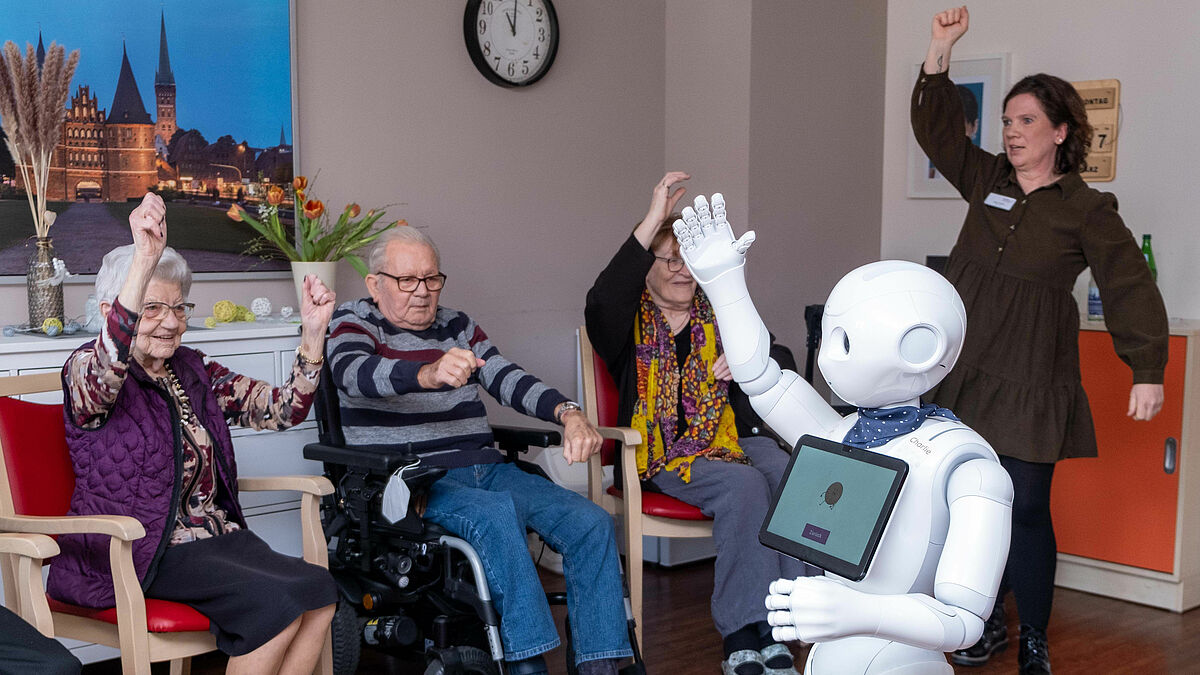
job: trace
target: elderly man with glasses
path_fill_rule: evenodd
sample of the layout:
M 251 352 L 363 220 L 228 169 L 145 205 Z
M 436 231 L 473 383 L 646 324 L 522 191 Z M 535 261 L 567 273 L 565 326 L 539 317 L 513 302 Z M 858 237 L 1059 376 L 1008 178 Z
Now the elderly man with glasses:
M 525 528 L 531 528 L 563 555 L 573 642 L 580 673 L 615 673 L 618 660 L 633 655 L 626 635 L 622 585 L 611 516 L 583 497 L 512 465 L 492 446 L 492 436 L 477 384 L 501 403 L 527 415 L 563 425 L 564 456 L 568 463 L 583 461 L 600 449 L 601 437 L 576 404 L 501 355 L 485 333 L 466 313 L 437 305 L 446 280 L 434 242 L 418 229 L 403 227 L 384 232 L 370 254 L 366 284 L 371 297 L 341 305 L 333 316 L 328 351 L 333 380 L 340 390 L 341 418 L 346 442 L 356 445 L 410 444 L 423 462 L 450 469 L 432 488 L 423 517 L 469 541 L 484 559 L 487 579 L 499 608 L 505 657 L 512 673 L 538 673 L 547 670 L 542 654 L 560 644 L 554 621 L 526 546 Z

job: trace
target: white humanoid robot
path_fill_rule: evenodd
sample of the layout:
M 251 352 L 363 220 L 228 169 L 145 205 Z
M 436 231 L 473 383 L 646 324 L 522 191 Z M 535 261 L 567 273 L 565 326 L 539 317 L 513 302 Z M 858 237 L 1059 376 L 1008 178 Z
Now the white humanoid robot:
M 987 442 L 963 423 L 930 415 L 917 428 L 870 449 L 906 461 L 909 470 L 868 571 L 859 582 L 832 575 L 773 581 L 766 603 L 776 639 L 814 642 L 805 671 L 814 674 L 888 673 L 895 674 L 954 673 L 943 653 L 974 645 L 993 606 L 1009 548 L 1013 491 L 1010 479 Z M 833 392 L 861 409 L 920 408 L 919 396 L 942 380 L 960 354 L 966 325 L 964 305 L 952 285 L 938 274 L 911 262 L 883 261 L 857 268 L 837 283 L 825 305 L 818 365 Z M 791 445 L 806 434 L 841 442 L 861 415 L 840 416 L 805 380 L 768 358 L 769 335 L 746 290 L 743 257 L 755 237 L 751 231 L 735 242 L 720 193 L 712 195 L 712 213 L 701 195 L 674 225 L 683 258 L 713 305 L 731 372 L 765 422 Z

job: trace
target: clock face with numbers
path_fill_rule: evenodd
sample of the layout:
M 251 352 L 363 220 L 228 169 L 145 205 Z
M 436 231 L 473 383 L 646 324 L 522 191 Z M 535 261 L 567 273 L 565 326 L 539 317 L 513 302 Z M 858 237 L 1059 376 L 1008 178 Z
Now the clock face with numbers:
M 557 17 L 551 0 L 468 0 L 464 16 L 464 34 L 468 51 L 475 66 L 490 81 L 501 86 L 516 87 L 531 85 L 544 76 L 552 64 L 557 50 L 559 35 Z

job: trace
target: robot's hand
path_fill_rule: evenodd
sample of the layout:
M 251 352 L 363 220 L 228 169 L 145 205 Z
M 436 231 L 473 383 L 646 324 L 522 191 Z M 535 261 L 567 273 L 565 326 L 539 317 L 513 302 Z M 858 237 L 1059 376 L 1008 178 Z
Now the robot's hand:
M 709 204 L 702 194 L 694 199 L 694 207 L 685 207 L 682 212 L 683 218 L 674 222 L 674 232 L 680 244 L 681 253 L 693 277 L 702 285 L 712 281 L 728 271 L 740 268 L 744 265 L 744 255 L 755 239 L 754 231 L 749 231 L 735 242 L 732 230 L 727 220 L 723 195 L 715 192 L 712 196 L 712 209 L 710 213 Z
M 794 580 L 779 579 L 771 583 L 765 605 L 769 611 L 768 622 L 775 627 L 772 632 L 775 640 L 818 642 L 856 635 L 872 635 L 879 625 L 879 608 L 872 595 L 859 591 L 827 577 L 801 577 Z

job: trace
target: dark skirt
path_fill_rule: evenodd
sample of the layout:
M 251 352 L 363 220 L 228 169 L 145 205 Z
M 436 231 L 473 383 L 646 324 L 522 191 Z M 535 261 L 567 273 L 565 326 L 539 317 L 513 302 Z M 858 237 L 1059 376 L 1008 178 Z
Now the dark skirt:
M 249 530 L 240 530 L 167 548 L 159 562 L 153 584 L 144 592 L 147 597 L 179 602 L 190 606 L 210 619 L 210 628 L 221 651 L 231 656 L 246 655 L 271 640 L 305 612 L 333 604 L 338 600 L 336 584 L 327 570 L 298 558 L 277 553 Z
M 1097 456 L 1097 447 L 1091 412 L 1081 381 L 1078 347 L 1079 312 L 1069 290 L 999 272 L 966 256 L 950 256 L 945 276 L 953 283 L 967 309 L 967 332 L 959 361 L 940 384 L 921 398 L 952 410 L 965 423 L 987 440 L 998 454 L 1033 463 L 1051 463 L 1068 458 Z

